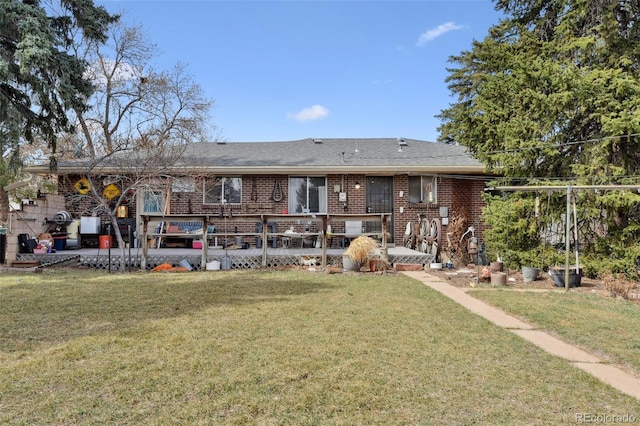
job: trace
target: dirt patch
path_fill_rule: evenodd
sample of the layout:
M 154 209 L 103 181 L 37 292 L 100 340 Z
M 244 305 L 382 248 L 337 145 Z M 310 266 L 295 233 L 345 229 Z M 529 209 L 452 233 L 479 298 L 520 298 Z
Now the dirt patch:
M 462 288 L 497 288 L 491 285 L 490 279 L 482 278 L 487 272 L 483 273 L 484 266 L 468 265 L 465 267 L 450 269 L 434 269 L 426 268 L 425 272 L 440 278 L 452 285 Z M 560 290 L 564 290 L 564 287 L 557 287 L 547 272 L 541 272 L 539 277 L 535 280 L 530 282 L 525 282 L 521 271 L 504 269 L 504 271 L 507 275 L 506 287 L 515 289 Z M 575 287 L 571 289 L 572 291 L 600 293 L 606 296 L 607 292 L 601 280 L 596 280 L 584 277 L 581 277 L 580 287 Z

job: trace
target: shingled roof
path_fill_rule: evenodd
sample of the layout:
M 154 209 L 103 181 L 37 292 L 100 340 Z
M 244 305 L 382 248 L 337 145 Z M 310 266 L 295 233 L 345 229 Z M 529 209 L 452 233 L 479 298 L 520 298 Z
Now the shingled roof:
M 310 171 L 330 173 L 360 172 L 364 173 L 383 172 L 408 172 L 417 171 L 425 173 L 482 174 L 484 170 L 483 165 L 469 154 L 465 147 L 403 138 L 308 139 L 280 142 L 251 142 L 199 143 L 189 145 L 184 158 L 186 163 L 198 164 L 209 169 L 256 173 L 272 172 L 276 169 L 282 172 Z
M 433 174 L 484 175 L 484 166 L 471 155 L 465 147 L 403 138 L 381 138 L 315 139 L 309 138 L 300 140 L 277 142 L 217 142 L 188 144 L 175 168 L 189 168 L 207 173 L 226 174 L 291 174 L 328 173 Z M 77 173 L 88 166 L 86 160 L 79 159 L 70 161 L 60 161 L 58 165 L 58 174 Z M 123 168 L 122 156 L 114 156 L 107 162 L 102 162 L 99 169 Z M 37 167 L 30 167 L 31 171 L 39 171 Z M 139 160 L 129 159 L 134 162 Z

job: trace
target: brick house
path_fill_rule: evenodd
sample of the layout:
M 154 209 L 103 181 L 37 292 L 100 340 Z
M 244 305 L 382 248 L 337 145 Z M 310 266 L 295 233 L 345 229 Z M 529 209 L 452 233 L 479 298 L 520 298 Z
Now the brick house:
M 483 165 L 471 156 L 464 147 L 403 138 L 359 138 L 354 139 L 310 139 L 282 142 L 240 142 L 196 143 L 189 145 L 181 158 L 181 167 L 188 167 L 195 173 L 191 176 L 168 180 L 158 176 L 147 189 L 137 191 L 125 199 L 126 219 L 140 225 L 140 215 L 146 212 L 162 212 L 172 214 L 216 214 L 223 209 L 223 200 L 234 215 L 257 213 L 318 213 L 337 214 L 392 213 L 387 231 L 389 244 L 401 245 L 407 222 L 416 220 L 419 214 L 425 217 L 443 219 L 443 229 L 446 233 L 448 218 L 460 215 L 481 234 L 483 227 L 480 221 L 483 191 L 486 178 Z M 89 198 L 83 199 L 81 193 L 84 186 L 82 169 L 74 162 L 61 162 L 58 167 L 58 192 L 65 196 L 67 211 L 75 218 L 92 215 L 93 206 Z M 363 222 L 363 232 L 379 231 L 380 222 Z M 242 224 L 238 232 L 255 232 L 254 224 Z M 92 179 L 103 185 L 117 191 L 107 179 Z M 34 173 L 47 173 L 47 167 L 29 169 Z M 293 226 L 306 226 L 296 222 Z

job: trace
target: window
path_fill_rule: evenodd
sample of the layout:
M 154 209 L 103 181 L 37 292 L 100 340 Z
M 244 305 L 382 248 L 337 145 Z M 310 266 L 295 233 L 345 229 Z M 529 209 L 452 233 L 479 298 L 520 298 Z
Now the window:
M 409 176 L 408 203 L 437 203 L 437 180 L 435 176 Z
M 143 189 L 140 193 L 141 213 L 162 213 L 164 209 L 165 201 L 164 194 L 162 190 L 156 190 L 146 188 L 148 189 Z
M 325 177 L 290 177 L 289 182 L 289 213 L 327 213 L 327 190 Z
M 209 178 L 204 180 L 204 204 L 222 204 L 223 199 L 230 204 L 241 204 L 242 200 L 242 179 L 239 177 L 216 177 L 214 178 Z

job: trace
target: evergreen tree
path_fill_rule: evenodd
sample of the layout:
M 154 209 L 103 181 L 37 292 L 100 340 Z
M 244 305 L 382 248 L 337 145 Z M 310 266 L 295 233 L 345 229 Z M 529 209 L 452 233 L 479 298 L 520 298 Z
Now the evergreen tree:
M 2 155 L 0 159 L 0 169 L 3 173 L 0 179 L 0 222 L 5 221 L 8 210 L 8 200 L 2 189 L 14 176 L 20 165 L 20 146 L 25 142 L 42 140 L 55 152 L 56 136 L 59 132 L 73 130 L 67 116 L 67 111 L 73 108 L 84 108 L 84 102 L 92 92 L 91 82 L 84 78 L 85 63 L 67 50 L 78 31 L 95 40 L 105 41 L 107 25 L 118 18 L 108 14 L 104 8 L 95 6 L 92 0 L 61 0 L 57 2 L 42 2 L 38 0 L 0 0 L 0 147 Z
M 504 13 L 504 19 L 492 27 L 484 40 L 474 42 L 471 49 L 452 57 L 447 82 L 457 101 L 441 112 L 440 142 L 464 144 L 487 166 L 489 171 L 525 182 L 533 180 L 556 180 L 577 184 L 637 183 L 640 145 L 640 1 L 633 0 L 496 0 L 496 9 Z M 580 213 L 586 234 L 596 222 L 604 224 L 604 232 L 592 232 L 587 240 L 592 250 L 607 251 L 609 255 L 621 247 L 635 246 L 640 233 L 629 225 L 640 219 L 637 194 L 628 192 L 624 194 L 580 194 L 583 208 Z M 617 250 L 627 255 L 630 250 Z
M 56 132 L 70 129 L 66 113 L 71 108 L 84 106 L 84 100 L 92 93 L 91 83 L 83 75 L 85 68 L 83 61 L 67 51 L 77 30 L 82 30 L 86 36 L 101 41 L 105 41 L 107 25 L 116 19 L 108 14 L 104 8 L 95 6 L 91 0 L 60 0 L 61 9 L 58 15 L 54 14 L 53 5 L 43 6 L 38 0 L 3 0 L 0 10 L 0 53 L 2 61 L 0 65 L 0 117 L 4 127 L 12 128 L 17 124 L 21 134 L 27 141 L 33 141 L 36 135 L 45 139 L 54 147 Z

